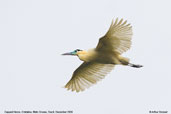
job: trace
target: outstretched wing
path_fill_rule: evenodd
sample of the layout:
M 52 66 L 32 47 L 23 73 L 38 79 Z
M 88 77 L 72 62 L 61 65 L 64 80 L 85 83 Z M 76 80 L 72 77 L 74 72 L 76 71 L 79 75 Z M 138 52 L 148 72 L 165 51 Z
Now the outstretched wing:
M 122 53 L 127 51 L 130 47 L 131 45 L 132 29 L 132 28 L 129 23 L 128 25 L 126 20 L 125 22 L 124 20 L 124 23 L 122 18 L 119 22 L 118 19 L 118 17 L 113 24 L 113 20 L 110 27 L 108 31 L 105 36 L 99 39 L 99 42 L 96 48 L 97 51 L 112 52 L 122 54 Z
M 65 86 L 68 90 L 77 91 L 75 92 L 83 91 L 87 88 L 88 88 L 92 85 L 96 83 L 98 81 L 102 79 L 113 69 L 114 65 L 112 64 L 102 64 L 94 62 L 85 62 L 83 63 L 75 70 L 71 79 Z

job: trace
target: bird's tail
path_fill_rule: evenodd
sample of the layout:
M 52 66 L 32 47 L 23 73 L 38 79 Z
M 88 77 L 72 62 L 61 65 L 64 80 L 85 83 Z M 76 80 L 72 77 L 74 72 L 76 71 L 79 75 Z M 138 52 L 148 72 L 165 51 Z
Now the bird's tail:
M 127 65 L 135 68 L 139 68 L 144 67 L 142 65 L 134 64 L 130 63 Z

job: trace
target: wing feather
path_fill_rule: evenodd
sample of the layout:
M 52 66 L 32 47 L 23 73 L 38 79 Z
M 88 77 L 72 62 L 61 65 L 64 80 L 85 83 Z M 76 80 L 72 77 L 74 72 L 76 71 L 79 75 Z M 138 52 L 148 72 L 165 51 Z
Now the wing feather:
M 113 24 L 113 19 L 109 29 L 105 35 L 104 37 L 103 35 L 103 37 L 99 39 L 99 42 L 96 48 L 97 51 L 101 51 L 117 53 L 122 54 L 122 53 L 128 51 L 126 50 L 130 49 L 131 45 L 132 32 L 132 28 L 129 23 L 128 25 L 126 20 L 124 22 L 122 18 L 119 22 L 118 19 L 118 17 Z
M 93 62 L 85 62 L 83 63 L 75 70 L 71 79 L 65 86 L 68 90 L 70 90 L 78 92 L 83 91 L 88 88 L 94 84 L 95 84 L 100 80 L 102 79 L 113 69 L 114 65 L 110 64 L 104 64 Z

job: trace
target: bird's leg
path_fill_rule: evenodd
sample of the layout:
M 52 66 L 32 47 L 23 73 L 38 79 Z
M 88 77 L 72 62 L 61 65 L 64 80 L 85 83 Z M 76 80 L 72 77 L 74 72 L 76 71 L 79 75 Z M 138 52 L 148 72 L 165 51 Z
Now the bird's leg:
M 130 63 L 127 65 L 135 68 L 139 68 L 144 66 L 140 65 Z

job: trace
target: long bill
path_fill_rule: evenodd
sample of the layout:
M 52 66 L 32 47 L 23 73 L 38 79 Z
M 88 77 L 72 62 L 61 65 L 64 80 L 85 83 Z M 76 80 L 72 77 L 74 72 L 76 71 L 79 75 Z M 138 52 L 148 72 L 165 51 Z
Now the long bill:
M 64 53 L 61 55 L 75 55 L 71 53 L 73 52 L 67 52 L 69 53 Z

